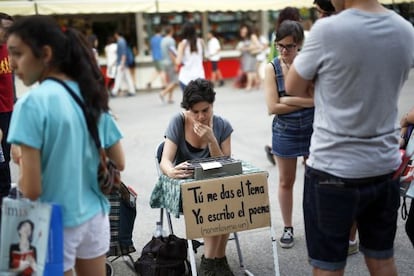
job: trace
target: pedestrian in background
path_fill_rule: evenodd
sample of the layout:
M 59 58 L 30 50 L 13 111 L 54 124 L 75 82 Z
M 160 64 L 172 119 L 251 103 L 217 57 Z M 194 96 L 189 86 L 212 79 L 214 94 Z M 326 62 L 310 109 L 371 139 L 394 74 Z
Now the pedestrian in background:
M 257 75 L 256 86 L 259 90 L 260 89 L 263 78 L 264 80 L 264 75 L 265 67 L 267 59 L 267 56 L 269 52 L 269 41 L 266 37 L 265 35 L 261 34 L 260 30 L 258 27 L 254 27 L 254 32 L 258 38 L 259 43 L 261 48 L 260 52 L 256 55 L 256 62 L 257 60 L 256 67 Z
M 21 175 L 18 186 L 27 199 L 59 204 L 62 208 L 64 231 L 63 235 L 64 247 L 64 276 L 93 276 L 106 276 L 105 263 L 110 240 L 108 213 L 110 203 L 100 189 L 97 177 L 98 165 L 100 161 L 100 154 L 89 132 L 83 111 L 67 90 L 71 89 L 84 102 L 86 110 L 92 115 L 91 125 L 97 125 L 102 145 L 108 155 L 122 171 L 124 167 L 124 157 L 120 140 L 122 136 L 113 118 L 108 112 L 108 98 L 100 69 L 96 63 L 91 49 L 84 35 L 72 28 L 62 29 L 52 17 L 37 15 L 19 18 L 9 29 L 7 42 L 11 68 L 27 87 L 39 81 L 39 85 L 32 89 L 17 100 L 11 121 L 8 142 L 19 146 L 20 150 L 14 158 L 20 167 Z
M 128 90 L 127 96 L 135 96 L 135 89 L 130 70 L 129 70 L 127 62 L 128 50 L 128 46 L 126 41 L 119 31 L 114 32 L 114 36 L 117 42 L 117 66 L 114 86 L 112 90 L 112 96 L 118 96 L 121 89 L 126 85 Z
M 106 87 L 110 94 L 111 89 L 112 89 L 114 84 L 114 80 L 116 76 L 117 64 L 117 44 L 115 39 L 112 35 L 107 37 L 107 44 L 104 49 L 105 54 L 106 58 L 106 74 L 107 80 Z
M 161 33 L 161 27 L 159 26 L 155 26 L 154 29 L 155 34 L 151 37 L 150 42 L 150 49 L 155 69 L 150 79 L 147 83 L 147 89 L 151 89 L 152 85 L 152 81 L 153 82 L 158 78 L 160 78 L 163 89 L 166 85 L 165 73 L 162 69 L 161 59 L 162 61 L 161 42 L 163 38 L 163 37 Z
M 203 65 L 203 58 L 205 46 L 204 41 L 198 37 L 194 24 L 190 22 L 185 22 L 182 28 L 182 40 L 179 42 L 177 51 L 176 66 L 180 68 L 178 77 L 180 86 L 183 92 L 186 85 L 192 80 L 200 78 L 205 79 L 205 73 Z
M 137 47 L 132 41 L 134 40 L 131 38 L 126 38 L 127 46 L 127 66 L 132 78 L 133 85 L 135 90 L 137 90 L 136 79 L 136 63 L 135 58 L 138 53 Z
M 249 92 L 255 85 L 257 81 L 257 67 L 256 55 L 261 52 L 261 47 L 258 38 L 254 33 L 250 25 L 246 24 L 242 24 L 239 29 L 239 33 L 241 41 L 237 44 L 236 49 L 242 53 L 240 59 L 241 69 L 242 73 L 246 75 L 246 85 L 244 89 Z
M 208 40 L 207 45 L 207 58 L 209 59 L 211 66 L 212 70 L 211 75 L 211 81 L 219 86 L 223 86 L 224 84 L 223 77 L 221 71 L 219 67 L 219 62 L 221 58 L 220 54 L 221 48 L 220 42 L 215 35 L 213 31 L 209 31 L 207 35 Z
M 173 37 L 174 31 L 173 26 L 167 26 L 165 30 L 166 33 L 161 42 L 161 48 L 162 58 L 161 62 L 162 68 L 166 75 L 167 83 L 166 87 L 160 93 L 160 98 L 164 103 L 164 97 L 168 96 L 167 102 L 171 104 L 173 103 L 173 96 L 174 90 L 178 85 L 178 76 L 176 71 L 175 62 L 176 56 L 177 54 L 176 43 Z
M 15 97 L 14 88 L 12 69 L 10 66 L 9 55 L 7 48 L 6 41 L 7 40 L 6 33 L 8 29 L 13 23 L 13 18 L 9 15 L 4 13 L 0 13 L 0 129 L 2 132 L 1 147 L 3 152 L 4 160 L 0 164 L 0 207 L 2 202 L 2 198 L 8 195 L 11 186 L 10 159 L 10 149 L 11 145 L 7 142 L 7 138 L 11 116 L 13 110 Z
M 364 255 L 366 264 L 371 275 L 397 275 L 394 258 L 394 244 L 400 200 L 399 181 L 393 178 L 394 173 L 401 163 L 401 158 L 399 150 L 398 99 L 402 87 L 414 63 L 414 31 L 412 25 L 393 11 L 386 9 L 376 0 L 336 0 L 331 2 L 339 14 L 316 21 L 305 41 L 304 46 L 291 67 L 286 80 L 286 90 L 291 95 L 307 97 L 309 85 L 315 80 L 314 100 L 315 104 L 314 129 L 311 140 L 310 153 L 306 169 L 303 202 L 306 240 L 310 264 L 312 265 L 314 275 L 343 275 L 348 253 L 349 236 L 353 223 L 357 222 L 360 244 L 359 249 Z M 393 43 L 384 43 L 384 37 Z M 357 40 L 358 48 L 354 47 Z
M 296 57 L 302 45 L 304 38 L 304 32 L 303 28 L 299 22 L 290 20 L 284 20 L 276 32 L 276 36 L 275 44 L 280 56 L 275 58 L 272 62 L 266 65 L 264 83 L 267 108 L 269 114 L 275 115 L 272 124 L 272 154 L 276 157 L 279 175 L 278 196 L 284 227 L 279 243 L 282 248 L 291 248 L 294 244 L 294 230 L 292 221 L 293 201 L 293 187 L 296 179 L 297 157 L 302 157 L 306 158 L 309 154 L 309 148 L 314 114 L 313 99 L 311 96 L 303 97 L 293 97 L 284 90 L 284 82 L 287 74 L 293 61 Z

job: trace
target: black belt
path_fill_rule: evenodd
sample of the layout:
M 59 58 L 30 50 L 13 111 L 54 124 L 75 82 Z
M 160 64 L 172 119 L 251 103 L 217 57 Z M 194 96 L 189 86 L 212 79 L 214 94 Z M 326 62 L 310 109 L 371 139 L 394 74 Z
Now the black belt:
M 359 186 L 363 185 L 363 186 L 376 184 L 390 180 L 393 178 L 394 172 L 382 175 L 370 177 L 362 178 L 345 178 L 339 177 L 307 166 L 307 173 L 317 176 L 321 178 L 319 184 L 328 184 L 337 186 L 352 187 Z

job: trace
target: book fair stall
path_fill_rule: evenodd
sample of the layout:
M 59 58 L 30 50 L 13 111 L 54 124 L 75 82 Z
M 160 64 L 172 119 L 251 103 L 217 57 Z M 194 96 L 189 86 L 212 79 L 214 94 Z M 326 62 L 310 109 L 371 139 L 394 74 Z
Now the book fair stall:
M 145 80 L 150 75 L 153 69 L 152 59 L 149 48 L 149 41 L 154 32 L 156 26 L 164 27 L 171 24 L 175 31 L 174 38 L 179 42 L 182 23 L 189 21 L 196 25 L 198 35 L 206 41 L 208 31 L 213 30 L 221 44 L 221 70 L 224 78 L 233 78 L 237 76 L 239 65 L 239 58 L 240 54 L 235 48 L 239 40 L 239 28 L 241 24 L 247 23 L 257 28 L 262 35 L 269 38 L 272 32 L 280 10 L 287 6 L 296 7 L 300 10 L 305 30 L 310 28 L 312 24 L 316 19 L 316 13 L 313 7 L 313 0 L 254 0 L 211 0 L 207 1 L 179 0 L 56 0 L 15 0 L 13 1 L 0 1 L 0 10 L 14 16 L 20 16 L 34 14 L 46 14 L 54 16 L 62 26 L 69 26 L 77 28 L 88 34 L 94 34 L 98 39 L 98 50 L 100 57 L 100 63 L 105 71 L 104 47 L 108 36 L 118 29 L 122 30 L 127 41 L 136 47 L 136 84 L 139 89 L 143 89 L 147 86 Z M 412 2 L 403 0 L 380 0 L 380 2 L 399 13 L 407 19 L 414 21 L 414 6 Z M 205 67 L 207 78 L 210 77 L 211 69 L 206 62 Z

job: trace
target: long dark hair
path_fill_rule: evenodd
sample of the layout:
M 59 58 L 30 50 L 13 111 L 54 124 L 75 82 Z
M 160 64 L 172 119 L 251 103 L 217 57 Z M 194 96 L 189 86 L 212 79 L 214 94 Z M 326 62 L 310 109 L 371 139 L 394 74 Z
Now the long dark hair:
M 276 22 L 275 28 L 276 32 L 279 28 L 282 22 L 286 20 L 299 21 L 301 21 L 301 18 L 300 14 L 299 9 L 298 9 L 294 7 L 285 7 L 284 9 L 280 11 L 279 15 Z
M 23 17 L 16 21 L 8 30 L 8 35 L 12 34 L 17 36 L 30 47 L 35 57 L 40 58 L 42 54 L 42 48 L 47 45 L 52 48 L 53 54 L 50 66 L 65 74 L 77 82 L 86 105 L 93 116 L 95 123 L 97 123 L 100 113 L 108 110 L 108 95 L 105 90 L 104 79 L 102 74 L 97 64 L 92 50 L 85 36 L 78 31 L 72 28 L 61 28 L 52 17 L 40 15 L 33 16 Z
M 182 28 L 182 38 L 187 40 L 189 43 L 191 52 L 197 52 L 197 39 L 198 39 L 196 31 L 194 24 L 190 22 L 185 22 Z
M 292 36 L 294 42 L 301 45 L 304 39 L 304 31 L 302 26 L 299 22 L 290 20 L 287 20 L 283 21 L 279 27 L 279 28 L 276 33 L 275 40 L 275 42 L 277 42 L 285 38 L 285 37 Z

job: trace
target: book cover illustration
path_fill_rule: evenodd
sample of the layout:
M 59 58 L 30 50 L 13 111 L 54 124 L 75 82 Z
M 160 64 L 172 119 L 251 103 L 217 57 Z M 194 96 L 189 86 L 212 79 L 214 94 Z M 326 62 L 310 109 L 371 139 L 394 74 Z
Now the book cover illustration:
M 51 212 L 51 205 L 37 202 L 33 202 L 23 199 L 17 200 L 4 197 L 2 209 L 2 226 L 0 234 L 0 271 L 6 271 L 14 273 L 17 275 L 28 276 L 43 275 L 46 261 Z

